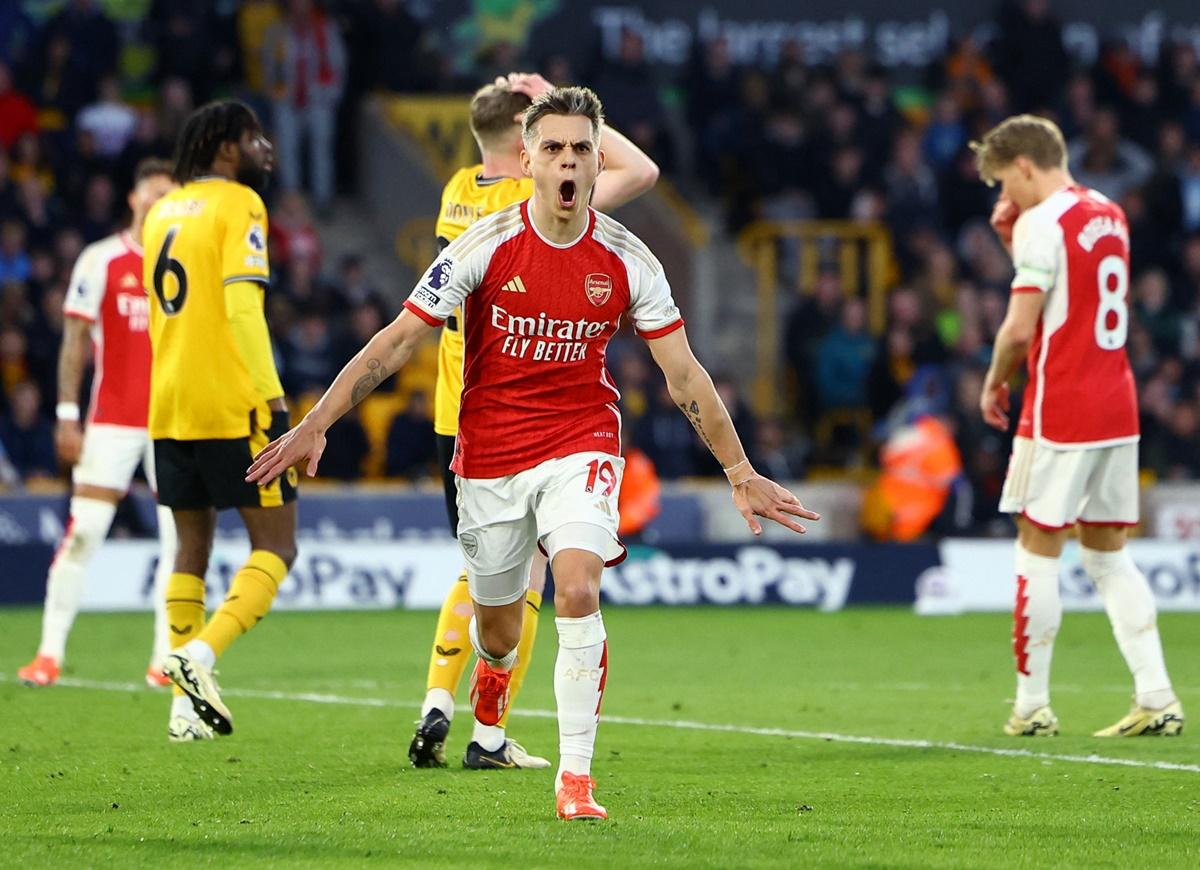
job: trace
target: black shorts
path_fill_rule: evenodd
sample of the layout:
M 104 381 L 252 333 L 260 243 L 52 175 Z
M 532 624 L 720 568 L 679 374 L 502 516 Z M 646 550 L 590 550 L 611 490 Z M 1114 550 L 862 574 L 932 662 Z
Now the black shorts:
M 265 433 L 252 424 L 251 436 L 239 439 L 181 440 L 155 439 L 154 446 L 159 504 L 178 510 L 196 510 L 208 508 L 277 507 L 292 501 L 297 497 L 298 474 L 295 468 L 290 468 L 269 485 L 261 487 L 243 480 L 254 455 L 274 439 L 284 434 L 289 429 L 289 416 L 287 411 L 272 411 L 271 427 Z
M 452 535 L 457 536 L 458 515 L 456 474 L 450 469 L 454 454 L 455 436 L 436 434 L 437 455 L 442 474 L 447 515 Z

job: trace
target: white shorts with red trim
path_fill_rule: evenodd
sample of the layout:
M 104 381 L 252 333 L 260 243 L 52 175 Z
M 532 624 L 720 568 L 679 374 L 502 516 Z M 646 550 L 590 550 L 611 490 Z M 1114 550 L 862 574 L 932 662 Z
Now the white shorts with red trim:
M 573 548 L 595 553 L 609 566 L 624 560 L 626 552 L 618 537 L 618 498 L 624 466 L 623 458 L 600 452 L 584 452 L 545 461 L 534 467 L 502 478 L 457 478 L 458 540 L 465 559 L 473 599 L 483 604 L 497 606 L 515 601 L 524 593 L 528 580 L 528 563 L 538 546 L 550 545 L 555 551 L 548 554 L 552 560 L 559 550 Z
M 1000 512 L 1022 515 L 1036 526 L 1049 530 L 1059 530 L 1077 523 L 1103 525 L 1137 525 L 1139 518 L 1138 464 L 1138 445 L 1134 443 L 1087 449 L 1059 449 L 1040 444 L 1029 438 L 1019 437 L 1015 439 L 1000 502 Z
M 73 482 L 77 485 L 90 485 L 127 492 L 138 464 L 142 463 L 148 483 L 156 490 L 153 443 L 147 429 L 94 423 L 89 423 L 85 429 L 80 459 L 72 471 Z

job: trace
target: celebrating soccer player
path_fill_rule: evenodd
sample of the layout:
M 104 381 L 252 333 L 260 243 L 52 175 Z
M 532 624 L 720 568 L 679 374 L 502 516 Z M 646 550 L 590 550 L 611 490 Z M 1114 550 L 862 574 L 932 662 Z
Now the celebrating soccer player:
M 1004 432 L 1009 428 L 1009 379 L 1025 357 L 1029 378 L 1001 500 L 1001 511 L 1017 515 L 1015 641 L 1017 703 L 1003 730 L 1010 735 L 1053 735 L 1059 723 L 1050 706 L 1049 677 L 1053 645 L 1060 623 L 1059 560 L 1068 529 L 1079 523 L 1083 565 L 1104 600 L 1117 642 L 1135 681 L 1133 709 L 1115 724 L 1095 733 L 1102 737 L 1180 733 L 1184 719 L 1165 667 L 1151 589 L 1126 548 L 1126 528 L 1138 523 L 1138 414 L 1133 375 L 1124 349 L 1128 329 L 1129 229 L 1122 209 L 1099 193 L 1076 184 L 1066 169 L 1066 149 L 1060 129 L 1050 121 L 1029 114 L 1008 118 L 973 145 L 983 180 L 1002 187 L 991 221 L 1012 254 L 1015 272 L 1007 314 L 998 335 L 979 404 L 985 421 Z
M 144 219 L 151 206 L 174 186 L 170 165 L 150 158 L 137 166 L 134 187 L 127 199 L 133 217 L 129 229 L 85 247 L 75 266 L 64 305 L 64 333 L 58 364 L 59 396 L 55 441 L 59 458 L 72 468 L 73 489 L 68 526 L 48 573 L 41 642 L 35 660 L 18 670 L 18 679 L 30 686 L 49 686 L 57 682 L 64 659 L 68 637 L 79 607 L 88 565 L 107 535 L 119 501 L 127 491 L 139 462 L 152 489 L 156 484 L 153 450 L 147 431 L 151 353 L 148 335 L 148 304 L 142 286 L 143 257 L 141 245 Z M 163 593 L 175 559 L 175 530 L 169 509 L 158 507 L 160 549 L 154 584 L 155 632 L 153 650 L 145 680 L 153 686 L 165 686 L 162 665 L 169 648 Z M 95 373 L 86 429 L 81 427 L 78 401 L 89 337 L 93 346 Z
M 533 181 L 522 173 L 521 117 L 533 98 L 552 89 L 541 75 L 514 73 L 478 90 L 470 104 L 470 127 L 482 154 L 482 163 L 457 170 L 443 190 L 436 230 L 439 252 L 478 219 L 530 197 Z M 429 663 L 426 693 L 418 726 L 408 751 L 414 767 L 445 767 L 444 745 L 454 713 L 454 697 L 467 663 L 469 647 L 465 642 L 472 609 L 465 569 L 449 590 L 440 611 Z M 456 533 L 458 524 L 457 489 L 451 465 L 463 383 L 462 311 L 456 310 L 446 320 L 440 336 L 435 414 L 435 429 L 451 530 Z M 605 128 L 605 170 L 597 179 L 592 205 L 601 212 L 616 208 L 652 187 L 659 173 L 655 164 L 637 146 L 611 128 Z M 463 760 L 464 767 L 475 769 L 548 768 L 549 761 L 527 753 L 520 744 L 506 737 L 508 710 L 494 726 L 477 722 Z M 509 689 L 511 709 L 532 659 L 547 565 L 545 555 L 535 552 L 525 602 L 530 617 L 525 619 Z
M 162 199 L 146 218 L 144 283 L 151 298 L 150 327 L 153 352 L 149 424 L 158 469 L 160 502 L 172 509 L 178 534 L 178 554 L 166 595 L 173 651 L 166 659 L 163 669 L 185 695 L 176 695 L 171 716 L 194 740 L 232 732 L 232 722 L 211 674 L 217 657 L 265 616 L 295 556 L 296 478 L 294 473 L 261 487 L 244 482 L 245 461 L 289 426 L 286 405 L 275 367 L 263 307 L 269 275 L 266 210 L 258 192 L 271 168 L 272 151 L 255 114 L 241 102 L 225 101 L 202 106 L 187 119 L 178 144 L 175 176 L 182 186 Z M 249 534 L 251 554 L 234 578 L 224 603 L 205 624 L 205 577 L 218 509 L 237 508 Z
M 299 425 L 261 451 L 246 478 L 264 485 L 303 460 L 308 474 L 315 475 L 329 426 L 407 361 L 430 327 L 440 326 L 461 304 L 464 335 L 463 392 L 452 467 L 458 477 L 459 537 L 475 611 L 468 633 L 479 660 L 472 678 L 471 695 L 477 720 L 495 725 L 505 711 L 524 618 L 527 579 L 535 549 L 545 550 L 554 574 L 559 650 L 554 672 L 560 736 L 560 763 L 555 783 L 557 815 L 564 819 L 604 819 L 608 813 L 594 798 L 591 763 L 608 665 L 606 634 L 599 607 L 600 572 L 626 555 L 617 537 L 617 501 L 621 478 L 619 394 L 604 364 L 607 345 L 626 312 L 665 375 L 670 394 L 727 471 L 735 504 L 756 534 L 764 516 L 802 533 L 798 518 L 817 519 L 790 492 L 754 472 L 710 377 L 692 354 L 662 266 L 641 241 L 615 221 L 587 207 L 605 158 L 601 146 L 602 109 L 596 95 L 586 88 L 559 88 L 538 97 L 524 115 L 522 169 L 533 177 L 533 197 L 476 222 L 446 248 L 414 290 L 400 315 L 368 342 Z

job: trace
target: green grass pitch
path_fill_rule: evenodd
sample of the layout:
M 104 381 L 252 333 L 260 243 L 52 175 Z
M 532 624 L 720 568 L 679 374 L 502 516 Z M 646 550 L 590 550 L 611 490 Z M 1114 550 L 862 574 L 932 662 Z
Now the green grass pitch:
M 237 730 L 226 740 L 182 746 L 165 741 L 167 695 L 139 687 L 151 625 L 145 615 L 83 615 L 76 624 L 67 675 L 77 684 L 36 691 L 13 684 L 13 673 L 35 650 L 40 615 L 32 610 L 0 610 L 0 862 L 14 867 L 243 866 L 579 867 L 1067 867 L 1200 865 L 1200 720 L 1177 739 L 1098 740 L 1088 735 L 1126 712 L 1130 686 L 1103 615 L 1067 615 L 1056 652 L 1054 705 L 1065 733 L 1055 739 L 1014 740 L 998 733 L 1012 692 L 1008 617 L 918 618 L 904 611 L 861 609 L 831 615 L 782 609 L 611 609 L 607 613 L 611 670 L 594 770 L 610 822 L 566 825 L 553 818 L 552 771 L 488 772 L 410 770 L 405 755 L 423 685 L 433 613 L 276 613 L 231 650 L 220 666 Z M 546 613 L 533 668 L 509 730 L 533 752 L 556 757 L 551 668 L 555 646 L 552 621 Z M 1170 667 L 1186 708 L 1200 712 L 1200 639 L 1195 615 L 1165 615 L 1160 621 Z M 449 738 L 454 766 L 468 738 L 468 717 L 461 715 Z

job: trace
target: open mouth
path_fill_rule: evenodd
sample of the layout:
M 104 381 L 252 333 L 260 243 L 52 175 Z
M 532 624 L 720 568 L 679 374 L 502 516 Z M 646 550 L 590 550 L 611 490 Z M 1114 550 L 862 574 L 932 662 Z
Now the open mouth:
M 558 193 L 560 207 L 567 209 L 574 207 L 576 199 L 576 186 L 574 181 L 567 180 L 560 183 Z

